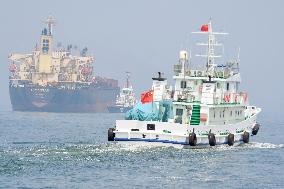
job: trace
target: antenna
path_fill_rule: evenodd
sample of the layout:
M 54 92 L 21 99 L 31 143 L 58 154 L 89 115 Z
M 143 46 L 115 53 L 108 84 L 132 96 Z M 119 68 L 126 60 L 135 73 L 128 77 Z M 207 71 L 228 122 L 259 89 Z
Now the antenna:
M 130 72 L 126 71 L 125 74 L 126 72 L 126 88 L 129 88 L 130 87 L 130 83 L 129 78 L 130 80 Z
M 81 56 L 86 57 L 88 49 L 87 47 L 86 47 L 82 49 L 80 53 Z
M 209 23 L 201 27 L 201 31 L 199 32 L 193 32 L 191 33 L 198 34 L 206 34 L 208 35 L 208 39 L 207 43 L 197 43 L 198 46 L 207 46 L 207 54 L 200 54 L 195 56 L 198 56 L 207 58 L 206 69 L 207 75 L 209 76 L 213 76 L 215 71 L 215 67 L 217 66 L 215 63 L 215 58 L 219 58 L 223 56 L 219 55 L 215 55 L 214 48 L 216 46 L 223 46 L 222 44 L 217 42 L 215 35 L 227 35 L 228 33 L 213 32 L 213 26 L 212 28 L 211 18 L 209 22 Z
M 43 22 L 47 24 L 48 32 L 49 35 L 52 35 L 53 33 L 53 27 L 55 24 L 55 18 L 53 16 L 49 15 L 45 21 Z
M 185 74 L 186 68 L 186 64 L 188 64 L 188 52 L 186 50 L 182 50 L 181 52 L 180 50 L 179 61 L 181 65 L 181 72 L 184 76 Z
M 238 47 L 238 51 L 237 58 L 238 62 L 240 62 L 240 47 Z

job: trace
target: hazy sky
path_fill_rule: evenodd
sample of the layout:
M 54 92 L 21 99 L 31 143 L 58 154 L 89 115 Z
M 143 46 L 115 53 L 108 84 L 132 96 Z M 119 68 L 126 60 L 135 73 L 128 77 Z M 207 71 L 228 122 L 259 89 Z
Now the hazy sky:
M 237 54 L 237 47 L 241 48 L 241 59 L 242 89 L 248 92 L 251 104 L 259 106 L 266 112 L 275 113 L 283 116 L 284 96 L 283 75 L 284 67 L 284 1 L 280 0 L 271 1 L 255 0 L 240 0 L 236 1 L 226 0 L 200 0 L 196 1 L 190 0 L 111 0 L 96 1 L 48 0 L 17 0 L 2 0 L 0 8 L 1 29 L 0 42 L 0 87 L 1 93 L 0 110 L 11 110 L 8 88 L 8 54 L 14 52 L 29 53 L 38 41 L 41 30 L 44 25 L 41 21 L 51 14 L 58 20 L 54 33 L 55 40 L 64 44 L 75 44 L 81 47 L 87 46 L 90 53 L 94 55 L 96 60 L 94 64 L 96 75 L 118 78 L 121 86 L 124 82 L 124 71 L 130 71 L 132 75 L 131 79 L 137 94 L 151 87 L 151 77 L 158 71 L 162 71 L 169 80 L 172 76 L 172 68 L 178 59 L 178 52 L 183 48 L 192 49 L 193 54 L 201 51 L 194 47 L 195 37 L 191 35 L 191 31 L 196 31 L 212 17 L 215 31 L 225 31 L 231 34 L 225 38 L 221 38 L 225 46 L 225 58 L 234 58 Z M 200 58 L 193 58 L 194 64 L 204 64 Z

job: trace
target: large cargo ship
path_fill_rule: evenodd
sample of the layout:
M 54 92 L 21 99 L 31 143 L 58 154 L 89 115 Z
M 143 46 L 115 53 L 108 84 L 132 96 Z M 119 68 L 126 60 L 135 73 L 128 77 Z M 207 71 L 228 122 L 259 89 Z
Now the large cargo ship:
M 53 51 L 53 26 L 55 22 L 54 18 L 49 16 L 45 22 L 48 26 L 43 29 L 40 38 L 40 46 L 36 45 L 31 54 L 10 54 L 8 58 L 12 61 L 10 65 L 9 89 L 12 108 L 15 111 L 36 111 L 59 112 L 107 112 L 107 107 L 115 104 L 116 98 L 120 91 L 117 80 L 96 76 L 94 76 L 93 63 L 94 57 L 87 55 L 87 47 L 80 51 L 79 55 L 71 55 L 72 46 L 68 45 L 66 49 L 62 47 Z

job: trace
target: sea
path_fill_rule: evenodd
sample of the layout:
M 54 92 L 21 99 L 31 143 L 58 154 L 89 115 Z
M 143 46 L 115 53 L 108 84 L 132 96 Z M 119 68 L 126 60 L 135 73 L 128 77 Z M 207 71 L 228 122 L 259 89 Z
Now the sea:
M 195 189 L 206 188 L 284 188 L 284 121 L 283 117 L 275 118 L 262 113 L 259 118 L 261 125 L 258 135 L 250 138 L 250 143 L 231 147 L 226 145 L 199 149 L 183 149 L 179 146 L 169 145 L 161 145 L 150 146 L 145 143 L 116 143 L 107 141 L 107 128 L 114 127 L 116 119 L 123 119 L 123 114 L 91 114 L 20 112 L 0 112 L 0 188 L 17 188 L 24 189 L 47 188 L 150 188 L 190 188 Z

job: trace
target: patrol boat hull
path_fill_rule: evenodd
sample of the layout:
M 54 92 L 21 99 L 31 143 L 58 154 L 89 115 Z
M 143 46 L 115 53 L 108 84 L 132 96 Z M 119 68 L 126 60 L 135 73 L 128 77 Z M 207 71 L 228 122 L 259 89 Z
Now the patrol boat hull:
M 256 122 L 257 116 L 261 110 L 258 108 L 254 114 L 245 120 L 237 123 L 225 125 L 209 125 L 205 126 L 174 123 L 154 121 L 143 121 L 143 122 L 136 120 L 116 120 L 116 126 L 113 130 L 109 130 L 109 140 L 118 141 L 149 142 L 162 143 L 181 145 L 185 148 L 194 147 L 202 147 L 219 145 L 224 144 L 229 144 L 230 146 L 242 143 L 246 143 L 249 142 L 249 135 L 256 135 L 258 130 L 255 133 L 255 128 L 260 125 Z M 196 139 L 195 143 L 192 143 L 191 138 L 191 133 L 195 133 Z M 215 140 L 213 145 L 209 138 L 210 133 L 214 135 Z M 229 139 L 229 134 L 233 134 L 233 139 Z

